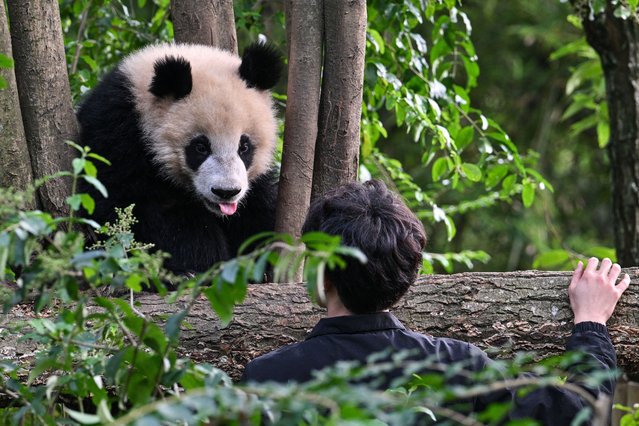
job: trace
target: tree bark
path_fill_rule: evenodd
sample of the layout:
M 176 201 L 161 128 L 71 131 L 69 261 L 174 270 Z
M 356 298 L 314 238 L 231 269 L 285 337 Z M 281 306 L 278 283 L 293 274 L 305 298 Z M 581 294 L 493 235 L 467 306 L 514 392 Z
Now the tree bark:
M 171 12 L 174 29 L 175 42 L 210 45 L 237 54 L 238 50 L 233 5 L 232 0 L 171 0 Z
M 7 86 L 4 90 L 0 90 L 0 129 L 2 129 L 2 136 L 0 140 L 0 187 L 13 187 L 17 189 L 26 189 L 33 181 L 31 162 L 26 141 L 20 108 L 15 76 L 14 69 L 0 69 L 0 75 L 7 81 Z M 0 52 L 9 57 L 13 57 L 11 45 L 11 40 L 4 2 L 0 2 Z
M 35 178 L 40 178 L 52 175 L 62 170 L 69 170 L 72 156 L 71 148 L 64 143 L 65 140 L 75 140 L 77 136 L 77 124 L 72 105 L 63 41 L 62 31 L 57 0 L 7 0 L 16 76 L 24 128 Z M 43 208 L 57 216 L 66 215 L 68 208 L 65 201 L 70 191 L 70 181 L 66 179 L 57 179 L 45 183 L 38 191 L 39 202 Z
M 299 237 L 311 197 L 315 143 L 317 135 L 322 59 L 323 15 L 323 0 L 311 0 L 307 2 L 300 2 L 296 0 L 287 0 L 286 5 L 286 25 L 288 45 L 288 75 L 287 104 L 285 116 L 286 127 L 284 133 L 284 140 L 277 207 L 276 231 L 290 234 Z
M 498 348 L 494 356 L 501 358 L 511 357 L 515 351 L 536 351 L 540 357 L 562 353 L 572 326 L 572 316 L 567 295 L 570 273 L 556 272 L 522 271 L 509 273 L 474 273 L 422 276 L 393 311 L 410 329 L 431 335 L 451 337 L 471 342 L 484 349 Z M 310 303 L 304 286 L 299 284 L 259 284 L 250 286 L 248 296 L 243 304 L 236 307 L 233 321 L 223 329 L 205 298 L 198 301 L 186 320 L 189 326 L 183 328 L 180 343 L 180 352 L 196 361 L 213 363 L 238 379 L 245 364 L 254 357 L 283 345 L 302 340 L 322 315 L 323 310 Z M 627 270 L 634 284 L 625 292 L 608 326 L 618 357 L 618 365 L 632 378 L 639 379 L 639 291 L 636 286 L 639 275 L 639 268 Z M 141 294 L 136 296 L 139 311 L 161 323 L 168 314 L 182 310 L 187 301 L 168 304 L 156 294 Z M 18 341 L 21 336 L 14 334 L 1 337 L 0 354 L 7 358 L 23 358 L 34 351 L 34 345 Z M 6 321 L 12 323 L 25 320 L 25 310 L 18 307 L 11 311 Z
M 621 19 L 614 16 L 612 6 L 609 1 L 605 12 L 590 19 L 589 12 L 582 13 L 582 21 L 587 41 L 599 53 L 605 78 L 610 124 L 610 141 L 608 147 L 610 158 L 612 174 L 613 226 L 615 232 L 615 244 L 619 263 L 625 267 L 639 265 L 639 86 L 639 26 L 633 18 Z
M 325 0 L 324 12 L 325 54 L 320 106 L 318 136 L 316 146 L 313 178 L 312 199 L 316 198 L 328 190 L 354 180 L 357 176 L 359 156 L 361 111 L 364 68 L 365 40 L 367 18 L 366 11 L 366 2 L 362 0 Z

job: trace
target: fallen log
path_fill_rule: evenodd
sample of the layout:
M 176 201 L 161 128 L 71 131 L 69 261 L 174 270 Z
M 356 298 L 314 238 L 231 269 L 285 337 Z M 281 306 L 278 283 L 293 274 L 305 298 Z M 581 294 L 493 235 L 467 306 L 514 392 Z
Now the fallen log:
M 541 357 L 561 353 L 572 326 L 572 316 L 567 295 L 570 273 L 562 272 L 521 271 L 505 273 L 471 273 L 425 276 L 421 278 L 393 311 L 409 329 L 437 336 L 446 336 L 469 341 L 484 349 L 490 349 L 494 357 L 507 358 L 517 351 L 535 351 Z M 195 304 L 182 331 L 179 352 L 197 361 L 214 363 L 235 378 L 240 376 L 244 365 L 254 357 L 283 345 L 301 340 L 321 317 L 324 310 L 310 304 L 303 284 L 260 284 L 249 286 L 248 296 L 243 304 L 236 307 L 234 318 L 226 328 L 222 326 L 204 297 Z M 618 365 L 633 380 L 639 377 L 639 268 L 623 270 L 630 275 L 633 282 L 622 298 L 609 324 L 609 330 L 618 355 Z M 178 311 L 186 305 L 186 301 L 168 304 L 156 294 L 140 294 L 135 296 L 141 312 L 161 322 L 167 315 Z M 6 357 L 25 357 L 32 348 L 18 341 L 19 335 L 0 336 L 0 354 Z M 9 321 L 24 319 L 24 309 L 17 314 L 11 311 Z

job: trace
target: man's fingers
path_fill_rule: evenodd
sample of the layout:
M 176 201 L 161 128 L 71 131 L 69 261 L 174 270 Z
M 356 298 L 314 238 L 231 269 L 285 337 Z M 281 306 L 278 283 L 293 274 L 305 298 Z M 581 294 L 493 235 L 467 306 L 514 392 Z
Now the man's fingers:
M 602 275 L 607 276 L 612 266 L 612 261 L 608 258 L 604 258 L 601 263 L 601 265 L 599 271 Z
M 573 272 L 572 278 L 571 280 L 570 287 L 574 287 L 582 276 L 583 274 L 584 267 L 583 266 L 583 262 L 579 261 L 576 268 Z
M 619 276 L 621 272 L 621 268 L 619 264 L 615 263 L 616 264 L 613 264 L 610 270 L 610 273 L 608 277 L 611 283 L 616 283 L 617 279 Z
M 596 272 L 597 267 L 598 263 L 598 259 L 594 257 L 593 257 L 589 259 L 585 268 L 584 272 L 588 272 L 592 273 Z
M 616 286 L 618 290 L 619 288 L 620 293 L 623 293 L 629 286 L 630 282 L 630 278 L 628 274 L 625 274 L 623 280 Z

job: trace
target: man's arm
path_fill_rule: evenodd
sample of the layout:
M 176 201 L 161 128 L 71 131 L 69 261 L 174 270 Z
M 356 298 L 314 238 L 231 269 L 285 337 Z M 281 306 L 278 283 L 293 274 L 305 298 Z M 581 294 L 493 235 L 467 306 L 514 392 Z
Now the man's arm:
M 618 264 L 614 264 L 608 259 L 603 260 L 599 269 L 597 269 L 598 262 L 597 258 L 590 258 L 586 267 L 580 261 L 574 273 L 568 291 L 572 310 L 575 316 L 575 326 L 566 347 L 570 351 L 578 351 L 584 353 L 587 358 L 569 368 L 569 381 L 579 384 L 579 377 L 583 377 L 592 371 L 611 371 L 610 377 L 602 380 L 598 385 L 581 386 L 596 397 L 600 394 L 613 395 L 616 382 L 611 372 L 616 366 L 616 355 L 605 324 L 612 314 L 619 299 L 630 283 L 630 278 L 626 273 L 622 280 L 617 284 L 621 269 Z M 483 400 L 479 398 L 477 410 L 484 409 L 488 403 L 511 398 L 516 402 L 509 418 L 532 418 L 546 425 L 569 425 L 574 416 L 588 404 L 577 394 L 562 388 L 549 387 L 536 390 L 521 398 L 515 398 L 516 390 L 512 390 L 509 395 L 492 395 Z

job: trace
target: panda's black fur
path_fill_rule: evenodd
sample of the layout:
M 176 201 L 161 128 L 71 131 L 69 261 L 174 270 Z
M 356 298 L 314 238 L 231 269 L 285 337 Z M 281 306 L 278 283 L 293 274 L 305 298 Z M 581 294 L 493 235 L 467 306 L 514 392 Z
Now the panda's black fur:
M 252 234 L 274 229 L 277 180 L 271 164 L 275 137 L 275 120 L 268 90 L 277 82 L 281 68 L 279 55 L 273 48 L 256 44 L 247 50 L 242 60 L 211 47 L 167 44 L 150 48 L 155 50 L 140 59 L 133 58 L 107 74 L 81 105 L 77 114 L 80 125 L 80 143 L 91 147 L 92 151 L 107 158 L 113 165 L 99 167 L 98 177 L 108 190 L 109 197 L 105 198 L 87 187 L 96 202 L 93 218 L 99 223 L 112 222 L 115 218 L 114 208 L 135 204 L 134 213 L 138 221 L 134 228 L 135 240 L 154 244 L 155 248 L 171 254 L 164 266 L 178 273 L 204 271 L 219 261 L 233 257 L 242 243 Z M 199 176 L 198 169 L 208 157 L 198 158 L 206 154 L 200 146 L 195 153 L 193 146 L 198 137 L 205 142 L 203 146 L 213 150 L 216 138 L 238 144 L 239 160 L 235 160 L 235 175 L 240 160 L 249 171 L 231 184 L 231 190 L 220 189 L 211 197 L 223 203 L 234 196 L 239 181 L 248 180 L 242 200 L 232 202 L 237 211 L 229 216 L 223 216 L 212 201 L 206 205 L 192 180 Z M 176 113 L 184 114 L 190 124 L 188 108 L 208 123 L 191 123 L 192 129 L 184 129 L 184 141 L 180 141 L 180 123 L 172 123 L 166 132 L 166 140 L 159 138 L 150 122 L 162 127 L 164 114 L 169 119 Z M 214 114 L 206 114 L 207 102 L 227 102 L 228 105 L 209 105 L 217 111 L 253 106 L 262 116 L 244 116 L 239 124 L 226 116 L 219 125 Z M 226 84 L 227 80 L 234 85 L 238 99 L 227 96 L 215 101 L 202 99 L 199 90 L 215 90 L 215 84 Z M 219 71 L 191 70 L 193 63 L 203 62 L 202 55 L 209 55 L 225 67 Z M 199 125 L 215 132 L 197 136 Z M 148 81 L 130 70 L 142 69 Z M 236 106 L 230 103 L 243 101 L 252 104 Z M 153 60 L 151 71 L 143 61 Z M 167 166 L 162 162 L 167 159 L 176 163 Z M 253 134 L 241 126 L 250 124 Z M 202 80 L 208 75 L 213 76 L 211 82 Z M 227 123 L 230 129 L 217 128 Z M 207 167 L 217 164 L 211 159 Z M 143 114 L 152 114 L 151 120 Z

